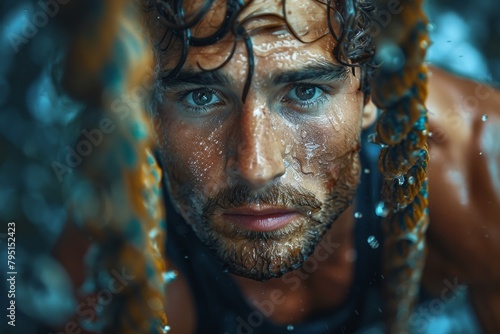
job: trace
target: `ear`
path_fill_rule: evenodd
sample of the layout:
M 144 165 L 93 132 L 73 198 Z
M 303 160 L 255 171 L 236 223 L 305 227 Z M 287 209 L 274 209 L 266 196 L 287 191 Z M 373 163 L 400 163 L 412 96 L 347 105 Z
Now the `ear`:
M 362 113 L 362 129 L 366 129 L 372 125 L 375 121 L 377 117 L 377 110 L 376 106 L 372 103 L 371 98 L 368 97 L 364 105 Z

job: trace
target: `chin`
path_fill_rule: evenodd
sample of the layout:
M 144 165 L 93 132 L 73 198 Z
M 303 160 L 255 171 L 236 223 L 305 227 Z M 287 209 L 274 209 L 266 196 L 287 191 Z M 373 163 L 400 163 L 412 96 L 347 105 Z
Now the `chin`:
M 312 254 L 324 235 L 335 219 L 336 215 L 323 222 L 312 218 L 303 217 L 279 230 L 268 232 L 257 232 L 245 230 L 235 227 L 225 228 L 222 232 L 217 224 L 208 234 L 204 241 L 207 246 L 215 255 L 227 270 L 233 274 L 258 281 L 264 281 L 274 278 L 278 278 L 291 271 L 301 268 L 306 259 Z

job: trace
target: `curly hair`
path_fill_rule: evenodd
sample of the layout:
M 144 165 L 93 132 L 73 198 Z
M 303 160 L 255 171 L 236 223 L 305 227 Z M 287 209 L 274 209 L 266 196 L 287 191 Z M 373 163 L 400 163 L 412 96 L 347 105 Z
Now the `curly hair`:
M 376 132 L 371 138 L 383 147 L 379 159 L 379 168 L 384 180 L 382 196 L 386 212 L 384 216 L 384 281 L 386 297 L 385 316 L 390 332 L 400 332 L 405 330 L 418 289 L 425 256 L 425 234 L 428 224 L 426 167 L 429 159 L 426 142 L 428 130 L 427 113 L 425 106 L 427 70 L 423 62 L 428 44 L 427 23 L 421 0 L 400 0 L 405 4 L 404 10 L 388 22 L 383 31 L 375 34 L 370 31 L 381 8 L 388 6 L 389 0 L 313 0 L 326 6 L 329 32 L 336 42 L 331 52 L 338 63 L 347 67 L 360 69 L 360 89 L 364 94 L 366 103 L 370 97 L 381 112 L 376 128 Z M 158 20 L 164 29 L 162 37 L 156 41 L 157 50 L 164 51 L 174 46 L 180 49 L 180 56 L 174 68 L 162 73 L 160 78 L 167 80 L 178 74 L 186 60 L 190 46 L 208 46 L 232 34 L 234 46 L 225 61 L 211 71 L 225 66 L 234 54 L 238 42 L 244 42 L 248 56 L 248 71 L 242 96 L 244 102 L 250 87 L 255 64 L 251 37 L 244 25 L 246 19 L 239 20 L 240 14 L 247 4 L 240 0 L 226 0 L 226 16 L 212 34 L 204 37 L 191 36 L 191 28 L 197 25 L 214 5 L 214 0 L 204 1 L 200 9 L 189 15 L 185 15 L 181 0 L 149 0 L 147 7 L 150 11 L 156 10 Z M 388 42 L 400 51 L 405 59 L 399 72 L 385 67 L 375 55 L 376 45 L 380 42 Z M 282 17 L 292 35 L 302 41 L 287 20 L 287 0 L 282 0 Z M 334 22 L 341 23 L 337 32 L 334 28 Z
M 216 1 L 212 0 L 204 1 L 200 9 L 190 15 L 186 15 L 181 0 L 149 0 L 146 8 L 151 11 L 155 9 L 156 17 L 164 28 L 161 38 L 155 42 L 158 51 L 165 51 L 175 44 L 180 50 L 180 56 L 174 68 L 161 74 L 162 79 L 167 80 L 179 73 L 186 60 L 190 46 L 199 47 L 211 45 L 230 34 L 233 36 L 233 48 L 224 62 L 212 70 L 220 69 L 229 62 L 236 50 L 237 43 L 243 41 L 248 55 L 248 72 L 243 91 L 242 100 L 244 101 L 250 87 L 255 66 L 253 48 L 250 33 L 245 29 L 244 25 L 251 17 L 239 20 L 240 12 L 254 0 L 251 0 L 245 4 L 242 0 L 226 0 L 226 12 L 224 20 L 220 23 L 215 32 L 205 37 L 192 36 L 191 29 L 203 19 L 213 6 Z M 361 68 L 361 84 L 360 88 L 368 97 L 370 92 L 370 80 L 375 69 L 374 62 L 375 46 L 369 30 L 375 10 L 374 5 L 368 0 L 352 0 L 331 2 L 333 0 L 313 0 L 326 6 L 327 10 L 328 30 L 337 43 L 332 51 L 334 57 L 341 64 L 352 68 L 357 67 Z M 282 0 L 282 18 L 290 31 L 298 40 L 302 40 L 294 31 L 287 18 L 287 0 Z M 340 31 L 334 31 L 333 20 L 340 22 Z

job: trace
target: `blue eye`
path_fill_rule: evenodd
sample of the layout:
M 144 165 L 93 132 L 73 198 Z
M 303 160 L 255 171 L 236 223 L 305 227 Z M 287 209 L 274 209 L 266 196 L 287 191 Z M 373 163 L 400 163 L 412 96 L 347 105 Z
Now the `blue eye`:
M 303 102 L 312 100 L 316 99 L 321 96 L 323 92 L 320 88 L 315 85 L 309 84 L 298 84 L 290 90 L 286 96 L 288 99 L 297 100 Z
M 192 106 L 199 107 L 210 106 L 221 102 L 218 96 L 211 90 L 207 88 L 202 88 L 189 92 L 185 97 L 185 101 Z

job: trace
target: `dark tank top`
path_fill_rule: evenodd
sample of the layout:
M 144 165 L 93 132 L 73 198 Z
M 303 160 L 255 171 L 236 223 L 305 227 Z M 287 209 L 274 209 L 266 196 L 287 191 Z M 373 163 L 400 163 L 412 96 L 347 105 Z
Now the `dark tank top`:
M 303 322 L 283 325 L 274 323 L 249 304 L 236 283 L 224 269 L 222 265 L 200 241 L 191 229 L 174 210 L 171 203 L 167 200 L 167 253 L 170 260 L 174 262 L 186 279 L 194 296 L 197 321 L 196 333 L 242 334 L 259 333 L 313 334 L 318 333 L 353 333 L 358 329 L 380 320 L 382 313 L 380 294 L 381 265 L 383 238 L 381 230 L 381 219 L 375 213 L 375 208 L 379 201 L 380 187 L 380 175 L 377 170 L 376 163 L 379 151 L 377 146 L 366 142 L 367 130 L 362 133 L 362 148 L 360 155 L 362 167 L 361 179 L 355 201 L 356 212 L 354 242 L 357 256 L 354 267 L 354 277 L 345 300 L 338 306 Z

